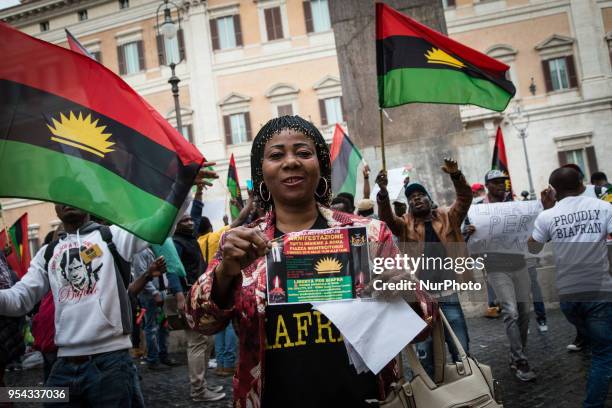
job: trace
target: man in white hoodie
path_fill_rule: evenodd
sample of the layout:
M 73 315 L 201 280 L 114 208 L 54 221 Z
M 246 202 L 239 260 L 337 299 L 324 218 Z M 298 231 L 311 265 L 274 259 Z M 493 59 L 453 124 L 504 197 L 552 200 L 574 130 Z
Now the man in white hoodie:
M 148 243 L 115 226 L 105 227 L 113 235 L 109 244 L 103 239 L 101 226 L 90 221 L 87 213 L 72 207 L 57 204 L 54 209 L 65 227 L 65 232 L 49 251 L 47 245 L 40 249 L 32 261 L 28 271 L 21 281 L 9 289 L 0 290 L 0 315 L 17 316 L 28 313 L 48 291 L 52 290 L 55 303 L 55 343 L 59 347 L 58 358 L 47 381 L 46 386 L 69 387 L 70 403 L 98 406 L 144 406 L 136 369 L 128 352 L 131 345 L 129 334 L 129 319 L 131 315 L 129 308 L 124 309 L 127 304 L 127 293 L 120 272 L 121 267 L 116 263 L 110 248 L 113 244 L 117 254 L 124 260 L 130 260 L 133 255 L 147 247 Z

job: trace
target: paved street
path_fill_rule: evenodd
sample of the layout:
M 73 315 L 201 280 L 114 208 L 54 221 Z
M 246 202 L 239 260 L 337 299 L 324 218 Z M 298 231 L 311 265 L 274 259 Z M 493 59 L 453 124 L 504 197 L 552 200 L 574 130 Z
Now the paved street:
M 549 311 L 549 332 L 541 335 L 536 328 L 535 322 L 531 322 L 528 353 L 531 364 L 539 376 L 535 383 L 521 383 L 512 376 L 507 366 L 508 344 L 506 340 L 501 319 L 493 320 L 482 318 L 473 318 L 468 320 L 470 332 L 472 353 L 481 361 L 492 366 L 494 375 L 502 381 L 505 398 L 505 407 L 512 408 L 538 407 L 571 408 L 580 407 L 585 387 L 585 375 L 589 366 L 588 353 L 568 353 L 564 348 L 574 337 L 574 328 L 566 322 L 559 310 Z M 148 406 L 163 407 L 195 407 L 204 406 L 212 408 L 230 407 L 230 399 L 231 379 L 221 378 L 211 373 L 209 377 L 211 384 L 222 384 L 228 394 L 225 400 L 209 404 L 194 403 L 189 400 L 189 388 L 184 353 L 173 356 L 184 364 L 167 372 L 155 373 L 142 369 L 144 395 Z M 42 370 L 35 369 L 21 372 L 12 372 L 7 374 L 7 385 L 35 386 L 42 378 Z M 612 391 L 607 404 L 612 408 Z

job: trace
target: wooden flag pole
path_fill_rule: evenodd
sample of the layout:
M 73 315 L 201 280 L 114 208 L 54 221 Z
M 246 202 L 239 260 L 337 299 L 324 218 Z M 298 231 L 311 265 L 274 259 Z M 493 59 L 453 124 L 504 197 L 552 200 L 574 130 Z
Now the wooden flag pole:
M 386 170 L 386 161 L 385 152 L 384 135 L 383 114 L 383 109 L 379 107 L 380 125 L 380 132 L 381 144 L 382 164 L 382 170 Z

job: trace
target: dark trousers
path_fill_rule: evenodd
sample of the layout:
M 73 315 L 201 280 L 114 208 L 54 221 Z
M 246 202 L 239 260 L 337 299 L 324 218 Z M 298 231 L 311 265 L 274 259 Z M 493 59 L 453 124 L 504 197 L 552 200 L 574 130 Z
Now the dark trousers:
M 95 355 L 83 362 L 75 362 L 69 358 L 59 357 L 55 363 L 45 386 L 50 387 L 68 387 L 70 402 L 44 405 L 51 407 L 80 407 L 84 406 L 91 407 L 143 407 L 144 403 L 137 371 L 127 349 Z
M 600 301 L 590 302 L 565 302 L 561 301 L 559 306 L 569 322 L 576 326 L 579 334 L 583 334 L 590 339 L 592 355 L 591 367 L 588 377 L 586 395 L 583 405 L 584 408 L 604 408 L 612 375 L 612 303 Z

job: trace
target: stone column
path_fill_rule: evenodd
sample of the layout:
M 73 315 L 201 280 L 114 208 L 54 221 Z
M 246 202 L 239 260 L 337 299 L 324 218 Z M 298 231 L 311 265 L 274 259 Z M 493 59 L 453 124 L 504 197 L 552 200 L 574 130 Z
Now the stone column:
M 604 39 L 605 33 L 603 28 L 602 13 L 595 0 L 572 0 L 570 5 L 573 30 L 575 34 L 577 45 L 576 49 L 577 53 L 576 63 L 579 70 L 578 75 L 582 78 L 581 89 L 584 99 L 594 99 L 604 97 L 609 97 L 612 93 L 610 82 L 606 77 L 609 72 L 609 56 L 607 52 L 607 45 Z

